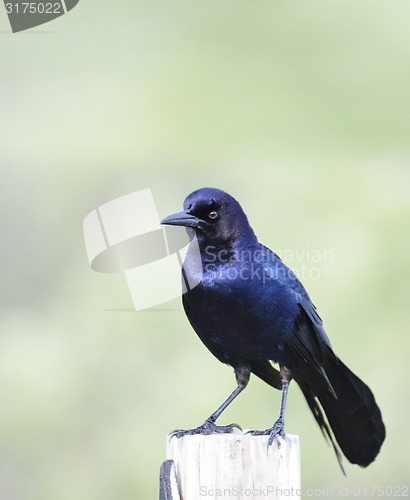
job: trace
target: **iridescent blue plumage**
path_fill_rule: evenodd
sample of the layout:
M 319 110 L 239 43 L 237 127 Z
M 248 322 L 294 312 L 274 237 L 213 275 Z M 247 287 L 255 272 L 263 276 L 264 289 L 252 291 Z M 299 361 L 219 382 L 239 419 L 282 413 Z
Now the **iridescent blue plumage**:
M 199 283 L 183 296 L 183 305 L 189 321 L 204 344 L 220 361 L 234 367 L 238 386 L 221 406 L 198 428 L 174 432 L 177 437 L 190 433 L 230 432 L 233 426 L 218 426 L 214 423 L 221 413 L 246 386 L 252 372 L 269 384 L 283 392 L 280 416 L 272 427 L 264 431 L 251 431 L 255 434 L 270 434 L 269 445 L 277 434 L 284 435 L 284 414 L 288 385 L 292 377 L 298 383 L 318 424 L 331 441 L 340 463 L 340 455 L 335 439 L 350 462 L 366 466 L 374 460 L 384 440 L 385 430 L 379 409 L 369 388 L 340 361 L 333 351 L 319 316 L 304 287 L 296 276 L 277 255 L 258 241 L 240 205 L 233 197 L 218 189 L 202 188 L 189 195 L 184 202 L 184 211 L 165 218 L 162 223 L 185 226 L 192 241 L 183 266 L 186 281 Z M 280 364 L 280 373 L 273 367 L 271 361 Z M 199 247 L 200 259 L 196 253 Z

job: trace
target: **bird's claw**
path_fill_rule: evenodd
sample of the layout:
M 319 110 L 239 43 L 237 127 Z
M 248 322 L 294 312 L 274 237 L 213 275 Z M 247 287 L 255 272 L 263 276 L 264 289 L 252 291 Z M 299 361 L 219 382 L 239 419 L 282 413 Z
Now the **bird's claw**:
M 232 433 L 235 427 L 236 429 L 243 430 L 238 424 L 234 423 L 228 425 L 222 426 L 217 425 L 211 420 L 207 419 L 202 425 L 198 427 L 193 429 L 181 430 L 182 429 L 172 431 L 169 435 L 170 440 L 172 437 L 180 438 L 187 435 L 208 435 L 218 433 Z
M 271 446 L 276 436 L 280 436 L 282 439 L 286 439 L 286 435 L 284 431 L 284 423 L 283 419 L 279 418 L 272 427 L 264 430 L 250 430 L 245 434 L 250 434 L 254 436 L 269 435 L 268 444 L 267 442 L 267 447 Z

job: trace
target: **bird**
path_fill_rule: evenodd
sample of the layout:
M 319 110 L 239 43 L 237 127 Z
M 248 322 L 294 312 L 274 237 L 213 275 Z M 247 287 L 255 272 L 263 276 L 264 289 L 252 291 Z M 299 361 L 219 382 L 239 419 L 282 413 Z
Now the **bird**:
M 183 204 L 183 211 L 165 217 L 160 224 L 186 227 L 190 242 L 182 267 L 183 283 L 195 283 L 182 296 L 183 308 L 190 323 L 202 342 L 219 361 L 233 367 L 237 385 L 224 402 L 197 428 L 175 431 L 170 435 L 179 438 L 186 435 L 232 432 L 239 424 L 217 425 L 216 421 L 222 413 L 246 387 L 252 373 L 282 393 L 279 415 L 270 429 L 248 431 L 254 435 L 268 435 L 268 449 L 277 436 L 285 438 L 285 413 L 289 384 L 293 379 L 298 384 L 315 419 L 323 434 L 331 443 L 343 473 L 342 452 L 349 462 L 365 467 L 374 461 L 380 450 L 386 434 L 381 412 L 369 387 L 345 365 L 335 353 L 323 326 L 323 322 L 306 290 L 294 272 L 271 250 L 259 242 L 240 204 L 234 197 L 219 189 L 204 187 L 189 194 Z

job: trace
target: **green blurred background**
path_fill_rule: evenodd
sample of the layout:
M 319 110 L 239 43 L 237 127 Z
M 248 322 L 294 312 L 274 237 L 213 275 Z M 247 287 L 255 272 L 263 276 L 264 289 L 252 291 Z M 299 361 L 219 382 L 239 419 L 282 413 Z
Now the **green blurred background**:
M 382 409 L 388 437 L 376 462 L 364 470 L 346 463 L 347 479 L 342 476 L 331 448 L 327 446 L 296 385 L 291 388 L 286 429 L 301 437 L 303 488 L 338 488 L 350 486 L 403 485 L 408 481 L 409 364 L 410 138 L 410 3 L 406 1 L 233 1 L 187 2 L 82 0 L 71 12 L 53 22 L 20 34 L 11 34 L 5 12 L 0 10 L 0 168 L 1 246 L 0 407 L 0 498 L 10 500 L 96 500 L 156 498 L 159 466 L 165 457 L 166 434 L 172 429 L 197 426 L 235 386 L 231 368 L 221 365 L 201 344 L 187 322 L 179 299 L 143 312 L 130 312 L 132 305 L 123 276 L 98 274 L 89 268 L 82 233 L 82 218 L 97 206 L 121 195 L 151 187 L 161 216 L 180 209 L 184 196 L 204 184 L 223 188 L 240 200 L 262 242 L 291 257 L 289 263 L 299 274 L 306 267 L 304 281 L 325 322 L 325 327 L 339 356 L 372 387 Z M 238 421 L 245 427 L 267 428 L 277 416 L 280 394 L 253 377 L 247 391 L 229 409 L 220 422 Z M 316 262 L 309 250 L 332 256 Z

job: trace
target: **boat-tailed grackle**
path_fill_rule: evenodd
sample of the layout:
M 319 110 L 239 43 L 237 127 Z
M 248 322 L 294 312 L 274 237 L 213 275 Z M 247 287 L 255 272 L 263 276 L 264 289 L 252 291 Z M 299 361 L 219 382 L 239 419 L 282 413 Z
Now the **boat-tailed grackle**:
M 183 265 L 184 279 L 189 282 L 202 276 L 200 283 L 183 295 L 183 305 L 190 323 L 206 347 L 222 362 L 234 367 L 237 386 L 231 394 L 203 424 L 195 429 L 174 431 L 174 436 L 180 437 L 186 434 L 210 434 L 216 432 L 231 432 L 238 424 L 219 426 L 214 422 L 226 408 L 246 386 L 252 372 L 273 387 L 283 391 L 279 417 L 270 429 L 251 431 L 252 434 L 269 434 L 268 447 L 277 435 L 284 437 L 284 415 L 289 382 L 293 379 L 298 383 L 315 418 L 323 433 L 331 442 L 341 466 L 341 456 L 338 446 L 350 462 L 365 467 L 375 459 L 385 438 L 385 430 L 380 411 L 370 389 L 335 354 L 316 309 L 304 287 L 296 276 L 277 255 L 258 241 L 241 206 L 233 197 L 218 189 L 202 188 L 192 193 L 185 199 L 183 211 L 164 218 L 162 224 L 185 226 L 192 242 L 196 238 L 202 258 L 195 258 L 194 252 L 198 245 L 190 245 Z M 279 372 L 271 363 L 279 364 Z

